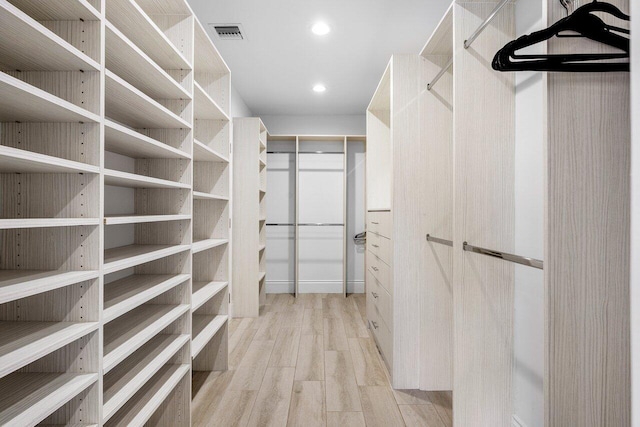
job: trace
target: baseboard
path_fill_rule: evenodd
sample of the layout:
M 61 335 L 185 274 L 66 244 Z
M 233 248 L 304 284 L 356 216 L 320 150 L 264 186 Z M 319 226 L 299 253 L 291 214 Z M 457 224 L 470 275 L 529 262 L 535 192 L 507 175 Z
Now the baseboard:
M 342 293 L 343 291 L 341 281 L 301 281 L 299 284 L 299 293 Z M 274 281 L 266 280 L 266 292 L 275 294 L 282 293 L 294 293 L 294 281 Z M 364 293 L 364 281 L 351 281 L 347 283 L 347 293 Z
M 512 427 L 527 427 L 527 426 L 517 415 L 513 414 L 512 417 Z

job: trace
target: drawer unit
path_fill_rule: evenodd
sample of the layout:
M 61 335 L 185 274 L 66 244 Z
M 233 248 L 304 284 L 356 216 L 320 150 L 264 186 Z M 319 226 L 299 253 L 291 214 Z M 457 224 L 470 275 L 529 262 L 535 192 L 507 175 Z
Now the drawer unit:
M 367 235 L 367 247 L 369 251 L 370 251 L 388 265 L 391 265 L 392 253 L 392 243 L 390 239 L 374 234 L 376 233 L 371 233 Z
M 391 233 L 391 211 L 368 211 L 367 217 L 368 215 L 367 231 L 383 236 L 390 239 L 392 238 Z
M 392 303 L 390 294 L 387 291 L 377 280 L 372 274 L 371 271 L 367 271 L 368 279 L 367 298 L 371 299 L 377 309 L 380 316 L 387 326 L 392 324 Z
M 392 366 L 393 355 L 392 352 L 392 338 L 390 330 L 378 314 L 378 316 L 370 319 L 370 326 L 374 337 L 379 347 L 388 368 Z
M 373 253 L 367 250 L 366 258 L 367 268 L 377 280 L 389 293 L 389 294 L 393 295 L 393 284 L 391 280 L 391 276 L 390 267 L 377 256 Z

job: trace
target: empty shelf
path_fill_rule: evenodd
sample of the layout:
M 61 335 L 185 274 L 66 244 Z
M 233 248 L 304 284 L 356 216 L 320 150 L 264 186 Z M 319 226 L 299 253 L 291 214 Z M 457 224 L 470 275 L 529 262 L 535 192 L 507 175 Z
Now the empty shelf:
M 115 170 L 105 169 L 104 174 L 104 179 L 105 185 L 109 185 L 136 188 L 165 188 L 186 189 L 190 188 L 190 185 L 177 182 L 125 172 Z
M 228 316 L 226 315 L 202 315 L 194 314 L 192 322 L 192 337 L 191 352 L 192 358 L 196 357 L 223 326 L 227 320 Z
M 178 215 L 120 215 L 106 216 L 104 219 L 104 225 L 111 225 L 132 224 L 141 223 L 158 222 L 187 220 L 191 219 L 191 215 L 176 214 Z
M 157 25 L 153 21 L 135 1 L 131 0 L 108 0 L 106 7 L 106 19 L 113 24 L 156 63 L 165 70 L 178 69 L 191 69 L 190 65 L 184 57 Z
M 109 70 L 106 70 L 105 74 L 106 80 L 106 99 L 105 103 L 106 113 L 108 117 L 137 128 L 191 128 L 190 124 L 185 120 Z
M 195 51 L 199 53 L 194 57 L 194 68 L 197 74 L 202 73 L 217 75 L 228 74 L 230 73 L 229 68 L 213 43 L 201 23 L 197 20 L 195 20 Z
M 101 70 L 99 64 L 15 6 L 7 2 L 1 2 L 0 7 L 0 59 L 0 63 L 3 69 L 66 71 L 90 70 L 97 71 Z M 39 2 L 39 4 L 50 2 Z
M 95 322 L 49 322 L 13 321 L 0 321 L 0 377 L 4 377 L 10 373 L 98 329 L 99 324 Z
M 5 173 L 99 173 L 99 167 L 79 162 L 64 159 L 52 156 L 0 145 L 0 172 Z
M 105 425 L 105 427 L 118 426 L 140 426 L 144 425 L 175 388 L 185 375 L 190 372 L 190 364 L 183 364 L 181 365 L 166 365 L 162 367 L 155 376 L 145 384 L 143 388 L 130 399 Z
M 72 1 L 66 0 L 48 0 L 44 2 L 41 0 L 18 0 L 20 5 L 20 9 L 36 20 L 41 21 L 72 21 L 77 20 L 92 21 L 96 21 L 100 20 L 100 13 L 86 0 L 76 0 Z
M 104 394 L 103 421 L 105 422 L 109 419 L 168 362 L 190 339 L 189 335 L 158 335 L 151 340 L 130 357 L 109 373 L 104 380 Z
M 180 274 L 176 275 L 133 275 L 104 285 L 104 308 L 103 321 L 107 323 L 124 314 L 136 308 L 163 293 L 175 287 L 189 279 L 189 274 Z
M 198 161 L 202 161 L 219 162 L 228 163 L 229 159 L 223 156 L 219 153 L 197 140 L 194 139 L 194 152 L 193 156 L 194 160 Z
M 104 259 L 104 274 L 106 274 L 132 267 L 182 252 L 190 249 L 190 245 L 129 245 L 105 250 Z
M 100 221 L 98 218 L 24 218 L 20 219 L 0 219 L 0 230 L 5 229 L 44 228 L 57 227 L 90 226 L 99 225 Z
M 12 122 L 16 121 L 27 122 L 100 122 L 100 117 L 82 108 L 0 71 L 0 122 Z
M 11 390 L 11 393 L 1 393 L 0 398 L 0 425 L 23 426 L 34 426 L 93 384 L 98 381 L 98 374 L 54 373 L 15 373 L 0 380 L 0 390 Z
M 196 253 L 213 248 L 227 244 L 229 240 L 223 239 L 203 239 L 205 240 L 194 241 L 192 245 L 192 253 Z
M 207 193 L 195 191 L 193 193 L 193 198 L 196 200 L 219 200 L 226 201 L 230 200 L 228 196 L 224 196 Z
M 194 99 L 195 103 L 194 114 L 194 119 L 215 120 L 224 120 L 229 121 L 229 118 L 223 110 L 197 82 L 194 82 Z
M 99 276 L 98 271 L 62 271 L 56 270 L 52 271 L 34 270 L 0 270 L 0 304 L 53 290 L 84 281 L 95 279 Z
M 213 281 L 209 282 L 203 281 L 201 282 L 193 282 L 192 301 L 191 308 L 192 312 L 199 308 L 228 286 L 228 282 L 219 282 Z
M 190 310 L 189 304 L 173 305 L 150 305 L 143 305 L 111 322 L 104 326 L 104 347 L 103 370 L 105 374 L 172 323 L 182 315 Z
M 176 148 L 170 146 L 110 120 L 105 119 L 105 150 L 135 158 L 165 158 L 188 159 L 192 156 Z

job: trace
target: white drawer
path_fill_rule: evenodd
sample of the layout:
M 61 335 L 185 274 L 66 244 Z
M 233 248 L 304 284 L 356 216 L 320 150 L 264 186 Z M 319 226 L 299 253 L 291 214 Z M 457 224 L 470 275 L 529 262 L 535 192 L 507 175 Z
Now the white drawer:
M 390 267 L 385 263 L 377 256 L 373 253 L 367 250 L 366 258 L 367 268 L 377 280 L 387 291 L 391 295 L 393 295 L 393 285 L 391 277 Z
M 367 248 L 374 254 L 388 265 L 392 265 L 391 259 L 392 247 L 392 243 L 390 239 L 380 236 L 374 233 L 372 233 L 367 235 Z
M 367 231 L 386 237 L 390 239 L 392 237 L 391 232 L 391 211 L 369 211 L 367 215 L 368 216 Z
M 368 271 L 367 294 L 367 298 L 372 300 L 373 304 L 377 309 L 381 320 L 390 328 L 392 324 L 392 304 L 391 297 L 384 287 L 380 284 L 370 271 Z

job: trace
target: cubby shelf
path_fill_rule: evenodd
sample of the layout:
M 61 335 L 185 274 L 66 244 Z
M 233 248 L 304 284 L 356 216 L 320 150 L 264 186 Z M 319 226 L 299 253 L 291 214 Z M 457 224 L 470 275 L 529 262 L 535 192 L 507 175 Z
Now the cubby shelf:
M 192 69 L 190 64 L 157 25 L 134 0 L 108 0 L 106 7 L 106 17 L 108 21 L 112 23 L 161 67 L 166 70 L 177 69 Z
M 115 170 L 105 169 L 104 176 L 105 185 L 109 185 L 136 188 L 164 188 L 187 189 L 191 188 L 189 184 L 182 183 L 130 173 Z
M 58 97 L 0 71 L 0 121 L 5 122 L 82 122 L 101 122 L 99 116 Z
M 170 364 L 164 366 L 113 416 L 105 425 L 106 427 L 119 426 L 141 426 L 145 424 L 153 414 L 161 405 L 182 379 L 186 375 L 190 372 L 190 365 L 186 364 L 174 365 Z
M 186 334 L 181 335 L 157 335 L 113 370 L 105 377 L 104 388 L 103 422 L 107 421 L 139 390 L 183 347 L 189 343 L 190 337 Z
M 19 219 L 0 219 L 0 230 L 7 229 L 17 229 L 40 228 L 61 227 L 84 226 L 90 226 L 99 225 L 100 221 L 98 218 L 23 218 Z
M 105 150 L 135 158 L 164 158 L 187 159 L 192 158 L 189 154 L 140 133 L 108 119 L 105 119 Z
M 52 156 L 0 145 L 0 172 L 5 173 L 100 173 L 100 167 L 78 162 L 64 159 Z
M 105 75 L 105 89 L 107 93 L 105 104 L 107 116 L 119 122 L 124 123 L 137 128 L 191 128 L 190 124 L 185 120 L 114 73 L 110 70 L 106 70 Z
M 175 215 L 120 215 L 106 216 L 104 219 L 104 225 L 113 225 L 132 224 L 141 223 L 158 222 L 175 221 L 190 220 L 192 216 L 185 214 L 177 214 Z
M 106 26 L 106 67 L 150 97 L 156 99 L 191 99 L 189 92 L 176 81 L 164 70 L 159 66 L 112 24 L 107 21 Z
M 95 279 L 99 276 L 99 272 L 94 270 L 86 271 L 64 271 L 56 270 L 52 271 L 36 270 L 0 270 L 0 304 L 53 290 L 84 281 Z
M 207 193 L 194 191 L 193 194 L 193 199 L 196 200 L 213 200 L 228 201 L 229 197 L 228 196 L 224 196 Z
M 159 295 L 187 281 L 191 277 L 187 274 L 169 275 L 134 275 L 106 284 L 104 292 L 104 304 L 103 321 L 107 323 L 147 302 Z
M 199 161 L 220 162 L 225 163 L 229 163 L 229 159 L 212 149 L 197 140 L 194 140 L 194 152 L 193 156 L 194 160 Z
M 194 119 L 205 120 L 222 120 L 229 121 L 229 116 L 224 111 L 206 91 L 202 87 L 198 82 L 194 82 L 194 100 L 195 104 L 194 115 Z
M 68 71 L 76 71 L 80 70 L 91 71 L 100 71 L 100 65 L 21 10 L 8 2 L 1 2 L 0 7 L 0 56 L 4 69 Z
M 100 323 L 94 322 L 56 322 L 12 321 L 0 321 L 0 378 L 5 376 L 14 371 L 98 329 Z
M 0 390 L 11 390 L 11 393 L 2 393 L 0 400 L 0 425 L 7 426 L 34 426 L 93 384 L 98 381 L 98 373 L 85 374 L 71 373 L 15 373 L 7 377 L 0 379 Z
M 191 352 L 192 358 L 196 358 L 209 342 L 224 325 L 228 318 L 228 315 L 216 315 L 194 314 L 192 322 L 192 337 Z
M 189 304 L 169 305 L 149 304 L 141 306 L 106 325 L 104 329 L 104 347 L 103 370 L 105 374 L 115 367 L 126 358 L 159 333 L 182 315 L 190 310 Z
M 203 281 L 201 282 L 193 282 L 192 300 L 191 305 L 191 311 L 194 312 L 228 286 L 228 282 L 213 281 L 209 282 Z
M 134 244 L 105 250 L 104 259 L 104 266 L 103 270 L 105 274 L 111 273 L 153 261 L 191 249 L 189 245 L 138 245 Z
M 229 240 L 225 239 L 202 239 L 204 240 L 194 241 L 192 245 L 192 252 L 195 253 L 201 252 L 210 249 L 227 244 Z

